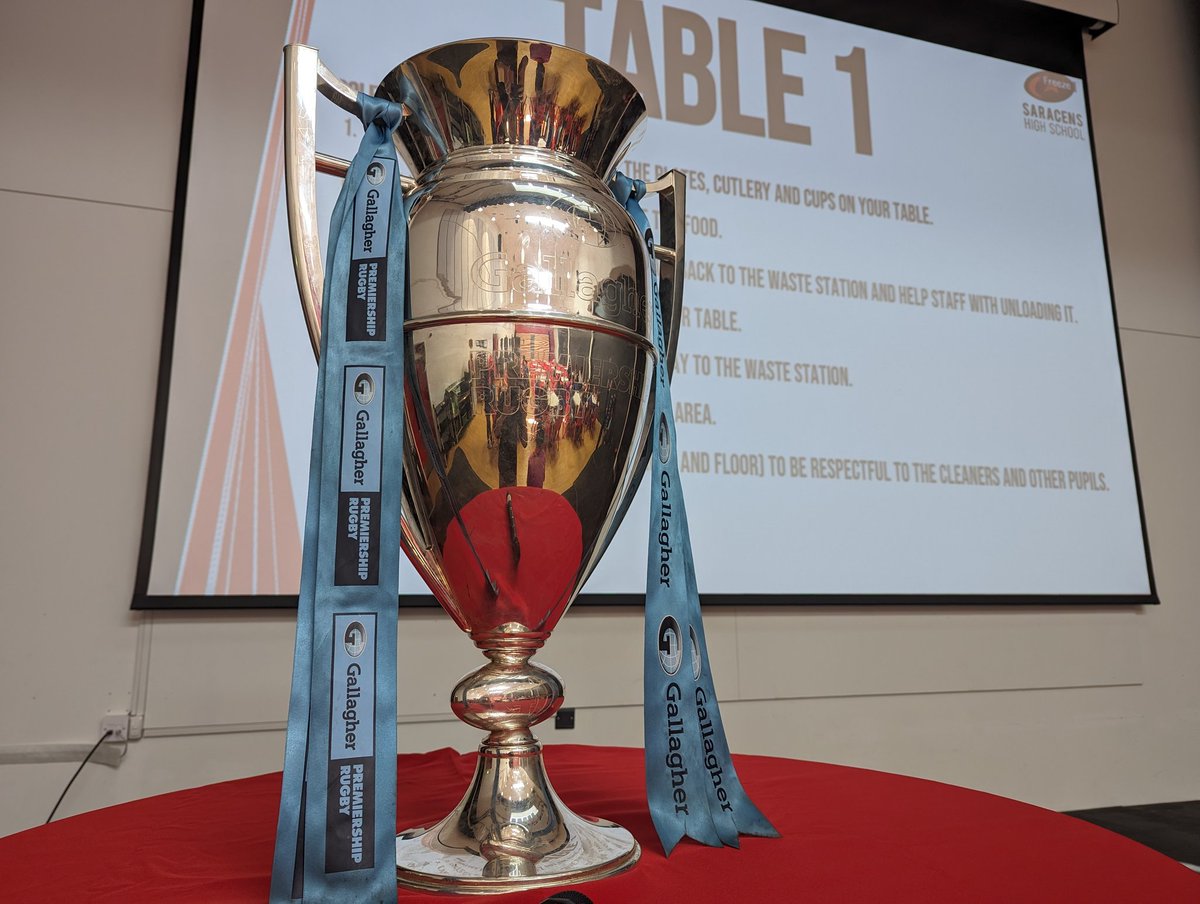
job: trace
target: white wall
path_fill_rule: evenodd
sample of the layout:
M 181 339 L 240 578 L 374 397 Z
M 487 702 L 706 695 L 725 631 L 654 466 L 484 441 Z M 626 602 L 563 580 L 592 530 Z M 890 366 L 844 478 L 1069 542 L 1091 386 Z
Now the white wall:
M 88 765 L 60 812 L 64 815 L 158 792 L 280 768 L 294 617 L 288 614 L 130 614 L 148 461 L 190 10 L 189 0 L 127 0 L 97 4 L 48 0 L 6 8 L 0 42 L 0 266 L 4 320 L 0 333 L 0 625 L 0 835 L 40 823 L 110 710 L 143 713 L 144 736 L 111 765 Z M 713 611 L 705 622 L 734 749 L 848 763 L 945 780 L 1060 808 L 1200 798 L 1200 555 L 1200 418 L 1200 143 L 1195 32 L 1186 0 L 1141 0 L 1124 5 L 1121 24 L 1088 49 L 1093 112 L 1129 391 L 1153 556 L 1163 606 L 1142 609 L 1002 610 L 860 609 Z M 641 744 L 639 613 L 575 610 L 564 621 L 542 658 L 564 674 L 578 719 L 574 732 L 542 731 L 547 741 Z M 477 657 L 444 616 L 403 613 L 401 750 L 474 746 L 477 738 L 445 711 L 449 686 Z

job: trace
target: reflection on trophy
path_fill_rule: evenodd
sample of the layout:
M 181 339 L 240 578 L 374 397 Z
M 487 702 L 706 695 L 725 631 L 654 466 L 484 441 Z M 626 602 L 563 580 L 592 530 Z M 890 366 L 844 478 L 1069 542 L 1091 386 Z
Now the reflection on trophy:
M 559 801 L 544 772 L 540 745 L 529 729 L 552 715 L 563 702 L 563 683 L 553 671 L 530 661 L 568 608 L 614 534 L 645 469 L 652 418 L 654 357 L 651 267 L 657 257 L 670 359 L 678 334 L 683 254 L 683 178 L 673 171 L 648 188 L 659 193 L 663 246 L 649 246 L 605 182 L 646 110 L 640 95 L 622 74 L 581 52 L 554 44 L 512 39 L 481 39 L 445 45 L 410 58 L 382 79 L 377 95 L 405 104 L 406 118 L 396 133 L 397 149 L 415 177 L 410 187 L 408 315 L 405 324 L 404 550 L 447 612 L 489 660 L 454 687 L 451 708 L 460 719 L 485 731 L 475 775 L 460 805 L 438 825 L 407 830 L 396 840 L 400 883 L 424 889 L 480 893 L 598 878 L 629 868 L 641 853 L 631 833 L 613 823 L 575 815 Z M 318 348 L 322 267 L 315 206 L 315 170 L 343 174 L 347 164 L 314 151 L 315 91 L 351 110 L 356 94 L 321 64 L 314 49 L 293 45 L 286 50 L 288 212 L 299 286 L 311 336 Z

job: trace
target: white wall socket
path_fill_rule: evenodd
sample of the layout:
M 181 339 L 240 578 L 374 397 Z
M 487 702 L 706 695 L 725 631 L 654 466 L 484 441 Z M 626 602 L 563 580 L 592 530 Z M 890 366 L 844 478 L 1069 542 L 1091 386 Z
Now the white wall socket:
M 105 743 L 120 742 L 127 742 L 129 738 L 129 731 L 130 715 L 126 712 L 110 713 L 104 716 L 101 721 L 101 732 L 112 731 L 105 739 Z

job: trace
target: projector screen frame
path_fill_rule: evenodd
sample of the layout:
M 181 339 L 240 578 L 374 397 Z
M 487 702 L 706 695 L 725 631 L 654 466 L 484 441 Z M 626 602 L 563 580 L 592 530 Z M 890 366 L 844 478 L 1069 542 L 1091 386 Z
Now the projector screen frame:
M 1074 76 L 1087 83 L 1083 45 L 1093 23 L 1086 17 L 1020 0 L 978 0 L 965 10 L 959 0 L 855 0 L 757 0 L 774 5 Z M 196 100 L 202 50 L 205 0 L 193 0 L 182 116 L 155 409 L 141 539 L 131 610 L 232 610 L 295 609 L 298 597 L 293 594 L 251 595 L 167 595 L 148 592 L 158 510 L 173 355 Z M 700 594 L 704 606 L 765 607 L 792 606 L 813 607 L 874 606 L 897 608 L 1053 607 L 1081 612 L 1098 607 L 1156 605 L 1160 603 L 1155 581 L 1128 396 L 1094 133 L 1088 129 L 1116 350 L 1149 589 L 1147 594 L 1031 594 Z M 583 593 L 575 605 L 610 607 L 641 607 L 645 601 L 639 593 Z M 438 606 L 432 594 L 401 594 L 398 607 L 424 609 Z M 1083 91 L 1088 122 L 1092 122 L 1089 92 Z

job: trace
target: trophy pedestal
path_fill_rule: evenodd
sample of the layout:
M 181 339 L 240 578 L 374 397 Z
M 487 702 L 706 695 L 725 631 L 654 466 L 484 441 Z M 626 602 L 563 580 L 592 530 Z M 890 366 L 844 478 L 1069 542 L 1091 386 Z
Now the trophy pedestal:
M 542 764 L 540 749 L 524 755 L 495 755 L 482 750 L 473 780 L 461 804 L 433 828 L 418 827 L 399 834 L 396 843 L 398 884 L 421 890 L 468 894 L 492 894 L 603 878 L 630 868 L 640 856 L 640 847 L 629 831 L 609 821 L 582 817 L 565 807 L 549 785 Z
M 467 723 L 490 731 L 480 748 L 475 774 L 465 796 L 452 813 L 432 828 L 418 827 L 399 834 L 396 843 L 398 884 L 422 890 L 470 894 L 490 894 L 604 878 L 633 866 L 641 850 L 631 833 L 612 822 L 576 815 L 559 800 L 546 776 L 540 746 L 529 727 L 549 717 L 563 704 L 562 680 L 552 671 L 528 660 L 547 636 L 510 623 L 497 632 L 475 638 L 491 662 L 459 682 L 452 695 L 452 711 Z

